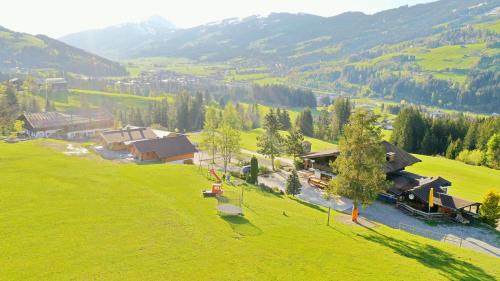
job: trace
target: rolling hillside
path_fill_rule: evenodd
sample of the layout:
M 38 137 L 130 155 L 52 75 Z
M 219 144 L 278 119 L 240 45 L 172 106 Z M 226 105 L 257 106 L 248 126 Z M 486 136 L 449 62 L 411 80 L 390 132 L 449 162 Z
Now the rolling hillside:
M 120 64 L 89 53 L 56 40 L 43 35 L 38 35 L 34 36 L 29 34 L 15 32 L 7 29 L 0 26 L 0 66 L 0 70 L 7 70 L 16 68 L 29 69 L 53 69 L 92 76 L 107 76 L 126 75 L 126 70 Z
M 154 16 L 142 22 L 130 23 L 126 23 L 101 29 L 83 31 L 63 36 L 59 40 L 73 46 L 76 46 L 82 49 L 105 57 L 114 59 L 126 56 L 126 54 L 132 52 L 136 49 L 140 48 L 152 41 L 160 39 L 167 36 L 174 31 L 175 27 L 172 23 L 159 16 Z
M 497 258 L 444 243 L 427 239 L 381 225 L 373 228 L 342 222 L 342 214 L 334 212 L 331 226 L 325 226 L 327 210 L 298 200 L 265 192 L 251 186 L 244 186 L 244 217 L 222 217 L 217 214 L 215 198 L 202 198 L 200 191 L 212 184 L 197 167 L 181 165 L 145 165 L 123 164 L 103 160 L 92 154 L 82 157 L 63 155 L 67 142 L 37 140 L 15 144 L 0 143 L 0 167 L 2 174 L 0 220 L 0 246 L 2 250 L 0 274 L 2 280 L 269 280 L 380 280 L 382 276 L 386 280 L 496 280 L 500 273 Z M 239 188 L 225 185 L 225 196 L 233 196 L 239 193 Z
M 431 3 L 402 7 L 368 15 L 358 12 L 349 12 L 331 17 L 324 17 L 306 14 L 274 13 L 266 17 L 253 16 L 243 19 L 229 19 L 188 29 L 180 29 L 173 32 L 161 34 L 139 48 L 130 47 L 124 55 L 131 57 L 149 57 L 153 56 L 184 57 L 197 60 L 210 61 L 223 61 L 238 58 L 243 58 L 285 63 L 291 65 L 339 58 L 383 44 L 393 44 L 437 34 L 449 28 L 476 20 L 478 16 L 485 16 L 499 6 L 497 1 L 472 0 L 444 0 Z M 80 33 L 80 40 L 69 40 L 79 35 L 71 35 L 61 39 L 83 49 L 90 48 Z M 113 47 L 104 44 L 100 48 L 110 52 L 119 51 Z M 108 29 L 93 32 L 94 36 L 108 33 Z

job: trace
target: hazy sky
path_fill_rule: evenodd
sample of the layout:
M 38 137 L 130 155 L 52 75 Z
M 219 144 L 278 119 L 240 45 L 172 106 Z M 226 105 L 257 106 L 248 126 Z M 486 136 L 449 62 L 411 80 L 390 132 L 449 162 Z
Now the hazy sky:
M 98 28 L 119 23 L 143 19 L 153 15 L 160 15 L 171 21 L 178 27 L 186 28 L 230 17 L 244 17 L 252 15 L 266 15 L 272 12 L 299 12 L 315 14 L 325 16 L 332 16 L 347 11 L 362 11 L 366 13 L 371 13 L 407 4 L 412 5 L 419 3 L 430 2 L 434 0 L 204 0 L 179 0 L 173 1 L 167 0 L 26 0 L 7 0 L 0 3 L 0 25 L 13 30 L 37 34 L 44 34 L 54 37 L 58 37 L 70 33 L 93 28 Z

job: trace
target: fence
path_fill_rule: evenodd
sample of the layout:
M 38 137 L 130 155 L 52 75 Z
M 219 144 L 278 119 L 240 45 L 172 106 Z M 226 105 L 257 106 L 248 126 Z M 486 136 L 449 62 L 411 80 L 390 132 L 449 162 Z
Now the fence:
M 406 204 L 402 203 L 397 203 L 397 207 L 410 214 L 415 216 L 419 216 L 424 218 L 425 219 L 444 219 L 445 217 L 445 215 L 440 213 L 429 213 L 418 210 L 411 207 Z
M 463 242 L 463 238 L 461 237 L 452 236 L 447 234 L 436 232 L 431 231 L 413 226 L 408 225 L 403 223 L 399 223 L 399 229 L 408 232 L 418 235 L 426 237 L 431 239 L 449 243 L 458 245 L 461 247 Z

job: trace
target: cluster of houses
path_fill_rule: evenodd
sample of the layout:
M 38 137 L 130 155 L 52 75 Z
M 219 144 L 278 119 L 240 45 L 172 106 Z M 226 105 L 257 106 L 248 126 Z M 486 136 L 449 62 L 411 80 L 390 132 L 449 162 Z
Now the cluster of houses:
M 386 152 L 385 172 L 388 180 L 392 181 L 392 186 L 383 194 L 379 198 L 384 201 L 395 204 L 403 210 L 412 214 L 428 218 L 438 218 L 447 217 L 460 222 L 466 222 L 471 219 L 477 218 L 479 210 L 480 203 L 466 200 L 448 194 L 448 188 L 453 184 L 449 181 L 440 177 L 427 177 L 415 174 L 405 171 L 405 168 L 422 161 L 409 153 L 386 141 L 381 142 L 385 148 Z M 318 179 L 312 183 L 326 182 L 336 176 L 332 173 L 331 164 L 340 155 L 340 151 L 336 149 L 308 153 L 302 156 L 305 168 L 313 173 L 312 177 Z M 433 206 L 429 209 L 429 200 L 433 200 Z M 433 199 L 429 199 L 432 191 Z
M 114 151 L 125 151 L 131 154 L 139 161 L 153 161 L 160 162 L 193 164 L 194 155 L 197 151 L 195 147 L 185 135 L 148 128 L 127 126 L 120 129 L 113 129 L 114 123 L 114 119 L 113 115 L 106 111 L 95 109 L 89 109 L 63 113 L 59 112 L 27 113 L 22 114 L 18 119 L 24 122 L 25 133 L 28 137 L 35 138 L 53 138 L 77 140 L 97 139 L 100 144 L 107 149 Z
M 52 78 L 40 79 L 36 81 L 37 87 L 38 87 L 40 91 L 55 92 L 67 92 L 68 90 L 68 83 L 66 79 L 61 77 L 57 78 Z M 17 91 L 22 91 L 22 87 L 25 81 L 23 79 L 15 77 L 16 78 L 13 78 L 8 81 L 10 85 L 14 87 Z

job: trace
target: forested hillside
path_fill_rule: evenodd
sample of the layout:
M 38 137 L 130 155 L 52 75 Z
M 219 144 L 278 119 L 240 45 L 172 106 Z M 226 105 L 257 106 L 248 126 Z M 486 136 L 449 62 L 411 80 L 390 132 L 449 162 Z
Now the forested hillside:
M 273 13 L 266 17 L 254 16 L 243 19 L 229 19 L 192 28 L 175 30 L 150 36 L 140 44 L 127 45 L 128 47 L 101 44 L 98 52 L 117 53 L 125 57 L 134 58 L 131 69 L 135 71 L 147 70 L 161 66 L 167 71 L 184 75 L 203 76 L 218 81 L 253 84 L 278 84 L 335 94 L 388 99 L 455 109 L 489 113 L 497 112 L 500 107 L 499 65 L 500 47 L 500 0 L 443 0 L 424 4 L 405 6 L 369 15 L 358 12 L 347 12 L 330 18 L 307 14 Z M 90 33 L 95 40 L 101 34 L 109 34 L 109 28 Z M 71 43 L 82 48 L 90 48 L 81 38 Z M 140 68 L 148 62 L 150 68 Z M 138 37 L 131 33 L 134 40 Z
M 65 44 L 56 40 L 43 35 L 37 35 L 35 36 L 24 33 L 20 33 L 9 30 L 0 26 L 0 70 L 17 68 L 28 69 L 51 69 L 82 74 L 90 76 L 111 76 L 126 75 L 126 70 L 120 64 L 98 56 L 94 55 L 82 50 Z

